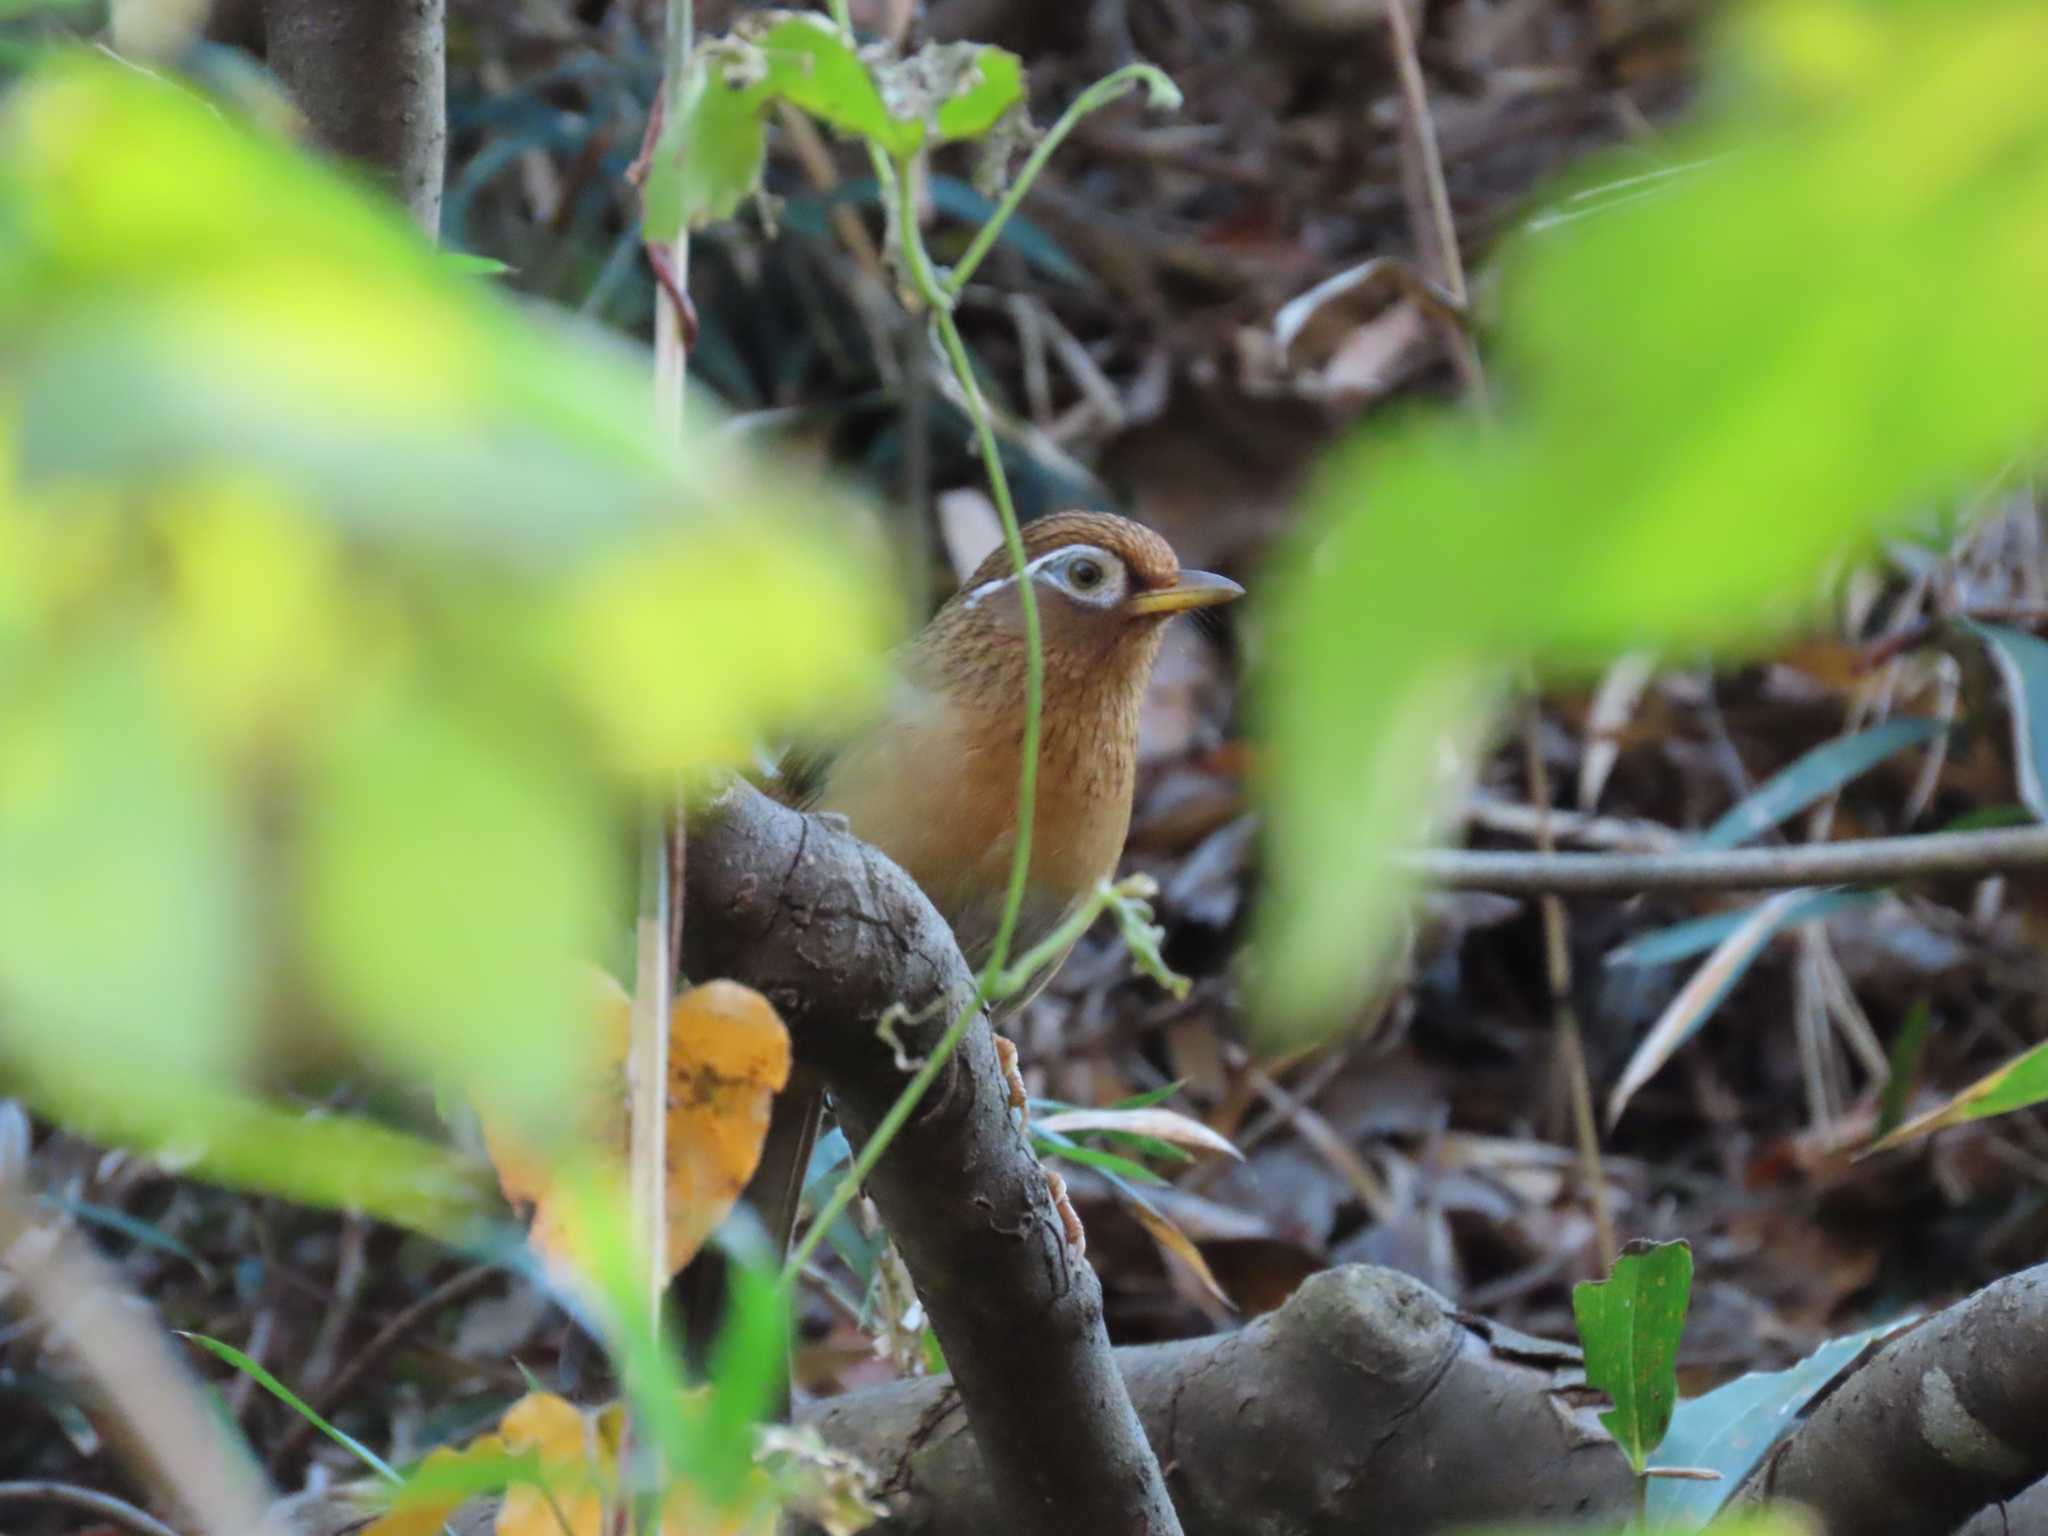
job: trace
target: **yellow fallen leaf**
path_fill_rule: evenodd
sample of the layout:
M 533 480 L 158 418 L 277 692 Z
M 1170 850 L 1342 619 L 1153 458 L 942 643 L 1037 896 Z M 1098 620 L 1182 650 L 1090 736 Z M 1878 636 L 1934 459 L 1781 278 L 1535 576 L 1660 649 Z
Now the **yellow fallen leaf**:
M 554 1394 L 533 1391 L 509 1407 L 500 1421 L 499 1435 L 508 1452 L 531 1452 L 540 1462 L 544 1483 L 515 1482 L 508 1487 L 494 1523 L 495 1536 L 606 1536 L 606 1493 L 613 1480 L 616 1456 L 609 1454 L 594 1418 Z
M 787 1030 L 766 997 L 738 983 L 716 979 L 680 994 L 671 1011 L 666 1141 L 669 1273 L 681 1269 L 732 1209 L 758 1164 L 774 1096 L 786 1083 L 791 1061 Z M 568 1111 L 582 1141 L 602 1152 L 608 1174 L 623 1198 L 629 1137 L 625 1060 L 630 1036 L 631 998 L 609 974 L 592 971 L 591 1016 L 594 1065 L 591 1080 L 569 1096 Z M 529 1239 L 546 1260 L 574 1274 L 590 1250 L 587 1235 L 580 1232 L 578 1201 L 560 1187 L 558 1171 L 512 1128 L 480 1108 L 479 1117 L 487 1149 L 506 1199 L 516 1207 L 531 1207 Z

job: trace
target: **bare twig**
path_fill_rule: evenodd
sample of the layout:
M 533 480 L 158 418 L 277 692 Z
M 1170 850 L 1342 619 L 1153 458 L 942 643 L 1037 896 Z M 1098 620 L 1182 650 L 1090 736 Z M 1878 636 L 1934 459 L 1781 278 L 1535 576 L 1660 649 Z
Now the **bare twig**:
M 1544 944 L 1546 981 L 1555 1025 L 1559 1062 L 1564 1072 L 1582 1180 L 1591 1209 L 1602 1272 L 1611 1269 L 1618 1252 L 1600 1150 L 1582 1034 L 1572 999 L 1569 942 L 1563 901 L 1553 892 L 1539 898 Z M 1524 736 L 1529 791 L 1538 813 L 1535 835 L 1541 855 L 1556 854 L 1550 819 L 1551 791 L 1543 750 L 1540 698 L 1532 691 L 1528 694 Z
M 1397 866 L 1426 883 L 1457 889 L 1481 889 L 1516 895 L 1566 894 L 1626 896 L 1644 892 L 1787 889 L 1801 886 L 1979 877 L 2048 866 L 2048 827 L 2031 827 L 1860 840 L 1776 848 L 1676 852 L 1667 854 L 1589 853 L 1533 853 L 1460 850 L 1429 850 L 1396 855 Z
M 142 1536 L 178 1536 L 177 1532 L 145 1511 L 126 1501 L 98 1491 L 59 1482 L 37 1480 L 0 1483 L 0 1502 L 39 1502 L 65 1505 L 82 1510 Z
M 113 1270 L 69 1233 L 38 1224 L 28 1194 L 15 1182 L 0 1179 L 0 1264 L 18 1281 L 20 1308 L 42 1321 L 72 1355 L 98 1403 L 108 1433 L 135 1468 L 200 1529 L 221 1536 L 274 1536 L 276 1529 L 266 1513 L 268 1498 L 260 1471 L 218 1426 L 196 1383 L 145 1311 L 130 1305 Z
M 1440 151 L 1428 104 L 1407 0 L 1389 0 L 1385 8 L 1391 54 L 1401 88 L 1404 178 L 1411 196 L 1411 210 L 1425 273 L 1438 281 L 1460 313 L 1467 307 L 1468 293 Z M 1461 315 L 1436 314 L 1434 318 L 1441 329 L 1462 383 L 1478 410 L 1486 410 L 1487 387 L 1476 349 Z

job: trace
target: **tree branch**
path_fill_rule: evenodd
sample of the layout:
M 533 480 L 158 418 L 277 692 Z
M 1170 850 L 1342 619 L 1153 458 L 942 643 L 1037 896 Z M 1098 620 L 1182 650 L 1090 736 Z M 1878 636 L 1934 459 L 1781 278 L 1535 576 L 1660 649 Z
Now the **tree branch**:
M 1633 1482 L 1625 1461 L 1585 1406 L 1577 1352 L 1470 1319 L 1420 1283 L 1393 1271 L 1352 1265 L 1311 1277 L 1282 1308 L 1234 1332 L 1184 1342 L 1118 1350 L 1116 1359 L 1169 1479 L 1188 1536 L 1233 1536 L 1246 1531 L 1287 1531 L 1293 1536 L 1392 1536 L 1501 1520 L 1621 1520 L 1634 1508 Z M 903 1382 L 830 1400 L 809 1416 L 828 1441 L 875 1467 L 892 1496 L 893 1518 L 876 1531 L 918 1532 L 920 1536 L 978 1536 L 1015 1527 L 964 1426 L 949 1379 Z
M 1753 1469 L 1732 1501 L 1792 1500 L 1808 1506 L 1833 1534 L 1885 1531 L 1888 1536 L 1942 1536 L 1985 1504 L 2019 1495 L 2048 1471 L 2048 1265 L 1998 1281 L 1893 1339 L 1808 1410 L 1804 1422 Z
M 1011 1111 L 985 1018 L 970 1029 L 927 1100 L 876 1167 L 870 1189 L 917 1283 L 956 1379 L 1008 1529 L 1051 1536 L 1101 1531 L 1127 1536 L 1174 1536 L 1179 1526 L 1108 1344 L 1097 1277 L 1073 1243 L 1041 1166 Z M 684 960 L 690 975 L 731 977 L 763 991 L 788 1023 L 798 1057 L 822 1072 L 850 1137 L 863 1143 L 906 1081 L 895 1048 L 877 1033 L 885 1018 L 908 1056 L 925 1055 L 975 993 L 975 981 L 945 924 L 907 875 L 857 839 L 736 783 L 692 818 Z
M 431 240 L 438 234 L 446 149 L 444 0 L 264 0 L 268 63 L 302 110 L 320 142 L 334 152 L 364 166 L 390 186 Z
M 1534 853 L 1434 849 L 1397 855 L 1396 867 L 1430 885 L 1522 895 L 1546 894 L 1630 895 L 1648 891 L 1758 890 L 1836 884 L 1979 877 L 2048 865 L 2048 827 L 2030 826 L 1977 832 L 1944 833 L 1756 849 L 1683 851 L 1664 854 L 1596 853 Z

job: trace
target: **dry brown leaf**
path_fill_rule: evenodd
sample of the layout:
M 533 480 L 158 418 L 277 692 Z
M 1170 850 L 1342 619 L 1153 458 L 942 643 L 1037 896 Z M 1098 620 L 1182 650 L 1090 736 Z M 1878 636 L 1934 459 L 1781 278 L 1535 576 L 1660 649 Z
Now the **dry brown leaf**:
M 1179 1112 L 1155 1106 L 1129 1109 L 1080 1109 L 1060 1111 L 1036 1122 L 1038 1129 L 1070 1134 L 1085 1131 L 1124 1132 L 1199 1150 L 1221 1153 L 1241 1160 L 1242 1155 L 1228 1139 L 1201 1122 Z
M 668 1266 L 671 1274 L 682 1268 L 729 1213 L 759 1162 L 774 1096 L 785 1085 L 791 1061 L 787 1031 L 769 1001 L 741 983 L 719 980 L 697 986 L 677 997 L 671 1011 L 667 1139 Z M 631 998 L 611 976 L 592 972 L 593 1078 L 566 1105 L 579 1141 L 601 1151 L 623 1197 L 629 1134 L 624 1064 L 630 1036 Z M 486 1147 L 508 1203 L 531 1210 L 529 1241 L 547 1261 L 574 1272 L 589 1245 L 578 1230 L 579 1205 L 561 1189 L 559 1170 L 510 1126 L 480 1110 Z
M 1185 1266 L 1207 1294 L 1227 1308 L 1235 1311 L 1235 1305 L 1219 1284 L 1198 1247 L 1170 1220 L 1141 1201 L 1129 1201 L 1128 1208 L 1162 1250 Z

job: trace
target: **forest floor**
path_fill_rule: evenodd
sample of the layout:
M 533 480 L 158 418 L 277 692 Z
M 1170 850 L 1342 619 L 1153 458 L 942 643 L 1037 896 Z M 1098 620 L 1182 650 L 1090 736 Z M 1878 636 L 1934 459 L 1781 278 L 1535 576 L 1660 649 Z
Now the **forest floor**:
M 1681 1366 L 1688 1390 L 1797 1358 L 1824 1338 L 1954 1298 L 2048 1250 L 2048 1124 L 2024 1113 L 1860 1160 L 1897 1061 L 1893 1108 L 1929 1104 L 2048 1032 L 2047 887 L 2013 878 L 1887 893 L 1777 933 L 1609 1127 L 1604 1108 L 1626 1062 L 1707 955 L 1644 964 L 1631 947 L 1689 920 L 1755 908 L 1757 893 L 1568 901 L 1573 997 L 1601 1131 L 1597 1176 L 1574 1146 L 1570 1061 L 1549 1004 L 1538 904 L 1477 893 L 1428 896 L 1400 980 L 1339 1038 L 1281 1064 L 1251 1057 L 1237 978 L 1260 866 L 1243 678 L 1259 663 L 1258 575 L 1321 448 L 1393 407 L 1455 394 L 1438 329 L 1379 258 L 1414 256 L 1397 86 L 1379 0 L 1096 0 L 1066 5 L 874 0 L 859 20 L 1002 44 L 1024 56 L 1041 125 L 1091 79 L 1137 56 L 1164 66 L 1188 98 L 1176 115 L 1123 102 L 1078 131 L 969 295 L 963 323 L 1006 415 L 1005 443 L 1025 514 L 1079 501 L 1116 506 L 1164 531 L 1187 563 L 1237 576 L 1255 596 L 1225 627 L 1176 631 L 1148 705 L 1129 865 L 1158 877 L 1169 960 L 1195 980 L 1183 1001 L 1136 976 L 1112 934 L 1089 938 L 1014 1030 L 1034 1093 L 1093 1106 L 1158 1088 L 1241 1150 L 1172 1168 L 1150 1198 L 1188 1241 L 1160 1240 L 1111 1184 L 1082 1167 L 1070 1176 L 1119 1343 L 1189 1337 L 1276 1307 L 1311 1272 L 1355 1260 L 1391 1266 L 1532 1334 L 1571 1338 L 1570 1285 L 1603 1272 L 1602 1235 L 1690 1239 L 1699 1270 Z M 1806 752 L 1892 717 L 1929 717 L 1954 729 L 1895 754 L 1769 835 L 1785 842 L 1912 832 L 2011 815 L 2023 799 L 1999 676 L 1945 620 L 1966 612 L 2048 617 L 2037 509 L 2024 497 L 1990 509 L 1954 547 L 1900 546 L 1837 583 L 1833 626 L 1740 667 L 1647 656 L 1544 694 L 1539 743 L 1562 845 L 1664 851 L 1707 827 Z M 108 1248 L 167 1323 L 233 1343 L 394 1460 L 475 1430 L 537 1378 L 574 1394 L 597 1362 L 540 1294 L 404 1232 L 195 1185 L 138 1160 L 48 1136 L 34 1153 L 43 1186 Z M 692 283 L 703 324 L 697 376 L 782 452 L 844 466 L 895 509 L 908 573 L 937 598 L 994 537 L 965 434 L 877 262 L 874 193 L 854 155 L 784 130 L 776 149 L 777 229 L 752 216 L 698 241 Z M 451 1 L 450 243 L 502 258 L 533 297 L 642 336 L 652 307 L 624 179 L 655 78 L 648 5 Z M 1419 52 L 1484 342 L 1493 266 L 1552 178 L 1597 152 L 1610 184 L 1654 164 L 1661 134 L 1688 110 L 1712 9 L 1656 0 L 1433 0 Z M 104 1461 L 61 1371 L 21 1328 L 0 1336 L 0 1466 L 91 1483 Z M 903 1363 L 822 1285 L 807 1296 L 798 1360 L 803 1391 L 827 1394 L 891 1377 Z M 1506 731 L 1478 777 L 1461 830 L 1474 846 L 1530 848 L 1540 816 L 1519 733 Z M 344 1461 L 244 1378 L 224 1398 L 287 1488 Z M 938 254 L 974 200 L 967 164 L 939 163 L 929 189 Z

